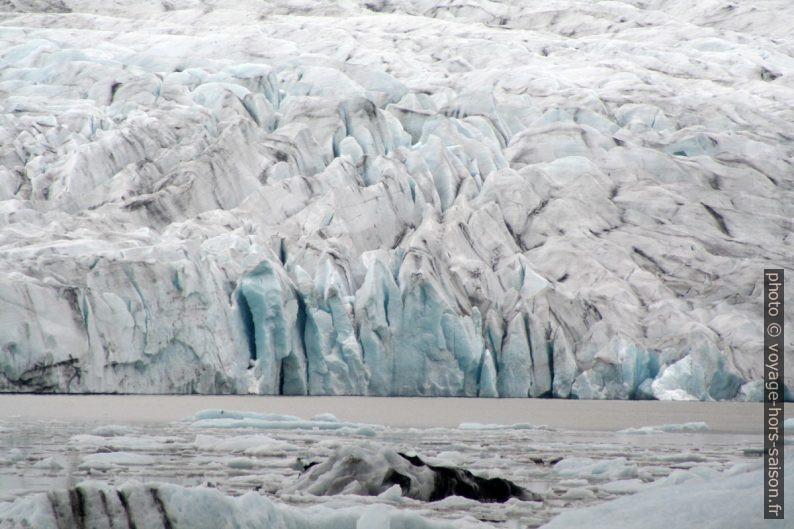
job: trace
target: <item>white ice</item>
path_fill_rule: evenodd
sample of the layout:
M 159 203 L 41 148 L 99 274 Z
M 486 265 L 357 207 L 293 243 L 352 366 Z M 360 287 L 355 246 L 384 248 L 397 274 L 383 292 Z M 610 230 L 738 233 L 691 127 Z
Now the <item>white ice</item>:
M 701 421 L 699 422 L 694 422 L 675 424 L 669 424 L 648 426 L 629 428 L 620 431 L 617 433 L 640 434 L 678 433 L 686 432 L 688 433 L 695 432 L 704 432 L 709 431 L 709 427 L 707 423 Z
M 271 438 L 263 435 L 236 435 L 230 438 L 220 438 L 213 436 L 200 434 L 196 436 L 194 444 L 198 449 L 222 452 L 241 452 L 252 455 L 284 455 L 293 447 L 289 443 Z
M 373 436 L 384 427 L 377 425 L 339 421 L 330 414 L 321 414 L 309 420 L 305 420 L 296 416 L 279 414 L 235 411 L 218 409 L 216 410 L 204 410 L 196 413 L 191 424 L 195 428 L 252 429 L 275 430 L 288 430 L 292 429 L 305 430 L 343 430 L 367 436 Z
M 601 481 L 614 480 L 624 478 L 636 478 L 638 474 L 638 469 L 636 465 L 628 462 L 625 458 L 621 457 L 612 459 L 595 460 L 587 457 L 569 457 L 563 459 L 554 465 L 554 471 L 560 476 L 564 478 L 580 478 L 597 481 Z
M 549 428 L 544 425 L 535 425 L 528 423 L 502 424 L 467 422 L 459 424 L 458 428 L 464 430 L 548 430 Z
M 92 454 L 83 457 L 80 467 L 86 469 L 111 469 L 117 466 L 143 466 L 155 464 L 155 459 L 151 456 L 144 454 L 139 454 L 131 452 L 108 452 Z
M 589 529 L 662 529 L 692 527 L 707 529 L 759 529 L 767 527 L 787 527 L 783 524 L 763 520 L 763 478 L 761 468 L 724 475 L 716 473 L 708 479 L 690 480 L 653 487 L 635 494 L 583 509 L 564 512 L 541 529 L 569 529 L 573 527 L 585 527 Z M 785 481 L 785 504 L 794 501 L 794 478 L 788 472 Z M 786 465 L 794 464 L 794 458 L 787 458 Z

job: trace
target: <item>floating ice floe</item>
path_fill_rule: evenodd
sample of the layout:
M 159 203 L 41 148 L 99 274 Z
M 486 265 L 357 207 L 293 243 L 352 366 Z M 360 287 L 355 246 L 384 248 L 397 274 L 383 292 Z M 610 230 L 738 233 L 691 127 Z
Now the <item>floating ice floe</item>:
M 709 431 L 708 423 L 702 422 L 688 422 L 690 423 L 671 424 L 637 427 L 628 428 L 620 431 L 617 433 L 632 434 L 649 434 L 672 433 L 682 433 L 705 432 Z
M 73 435 L 69 440 L 69 445 L 80 448 L 93 448 L 106 447 L 118 450 L 127 450 L 142 451 L 163 449 L 170 445 L 181 442 L 181 439 L 177 437 L 161 436 L 148 436 L 142 435 L 138 436 L 126 435 L 121 435 L 105 436 L 86 434 Z
M 250 455 L 284 455 L 296 447 L 289 443 L 271 438 L 263 435 L 236 435 L 232 437 L 227 437 L 221 438 L 208 435 L 198 434 L 193 444 L 199 450 L 226 452 L 241 452 Z
M 656 455 L 651 456 L 651 459 L 654 460 L 666 463 L 688 463 L 703 462 L 708 459 L 702 454 L 692 451 L 684 450 L 675 453 Z
M 312 419 L 306 420 L 296 416 L 289 415 L 212 409 L 198 412 L 193 416 L 191 425 L 196 428 L 251 429 L 274 430 L 289 430 L 293 429 L 306 430 L 332 430 L 350 434 L 371 437 L 377 435 L 377 431 L 382 430 L 384 426 L 378 425 L 338 421 L 332 414 L 322 414 Z
M 704 464 L 702 465 L 695 465 L 686 470 L 679 468 L 674 469 L 670 474 L 647 485 L 648 488 L 664 487 L 689 482 L 702 482 L 710 480 L 720 476 L 720 472 L 709 466 Z M 736 466 L 731 468 L 725 475 L 731 475 L 757 469 L 759 465 L 750 465 L 746 467 Z M 670 463 L 686 462 L 687 458 L 672 458 L 663 460 L 664 461 Z
M 632 494 L 641 490 L 646 484 L 641 479 L 622 479 L 605 483 L 598 485 L 598 489 L 613 494 Z
M 555 464 L 553 468 L 555 473 L 564 478 L 580 478 L 595 481 L 601 481 L 614 480 L 624 478 L 636 478 L 638 475 L 638 469 L 637 465 L 630 463 L 623 457 L 611 459 L 597 460 L 585 457 L 569 457 L 563 459 Z
M 595 492 L 587 488 L 582 487 L 578 488 L 572 488 L 565 491 L 560 497 L 566 500 L 587 500 L 594 499 L 596 496 Z
M 92 435 L 105 437 L 122 436 L 128 436 L 135 433 L 135 429 L 126 425 L 103 425 L 97 427 L 91 431 Z
M 85 469 L 107 470 L 119 466 L 145 466 L 152 465 L 156 462 L 155 458 L 149 455 L 129 452 L 106 452 L 104 453 L 99 453 L 83 456 L 80 468 Z
M 536 425 L 528 423 L 502 424 L 488 423 L 465 422 L 460 424 L 457 428 L 464 430 L 551 430 L 547 425 Z
M 43 458 L 42 459 L 33 464 L 33 468 L 51 470 L 59 470 L 65 467 L 66 462 L 65 462 L 63 457 L 59 456 L 53 456 L 49 457 Z

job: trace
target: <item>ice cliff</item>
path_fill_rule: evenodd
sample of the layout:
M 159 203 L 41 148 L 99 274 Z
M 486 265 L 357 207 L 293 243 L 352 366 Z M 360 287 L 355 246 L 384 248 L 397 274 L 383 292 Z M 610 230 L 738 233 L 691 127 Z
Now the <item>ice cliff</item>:
M 84 0 L 26 0 L 0 4 L 0 391 L 330 394 L 758 400 L 762 373 L 762 270 L 776 267 L 794 275 L 794 42 L 790 1 L 687 3 L 669 0 L 597 2 L 566 0 L 512 6 L 483 0 L 360 2 L 349 0 L 322 6 L 296 0 L 223 2 L 182 0 L 123 4 Z

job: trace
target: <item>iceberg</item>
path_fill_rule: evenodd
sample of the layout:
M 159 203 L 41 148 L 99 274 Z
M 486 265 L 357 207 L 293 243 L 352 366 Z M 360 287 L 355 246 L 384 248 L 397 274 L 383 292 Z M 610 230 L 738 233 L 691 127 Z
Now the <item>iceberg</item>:
M 630 428 L 618 431 L 617 433 L 632 434 L 651 434 L 674 433 L 683 433 L 708 432 L 710 429 L 707 423 L 700 421 L 702 422 L 694 422 L 675 424 L 667 424 L 650 426 L 646 426 Z
M 287 488 L 287 492 L 300 491 L 315 495 L 340 495 L 349 494 L 384 497 L 406 497 L 418 500 L 435 502 L 451 496 L 463 497 L 481 502 L 503 503 L 513 498 L 525 501 L 542 500 L 541 496 L 525 489 L 506 479 L 493 477 L 489 478 L 478 476 L 465 469 L 449 464 L 446 460 L 455 457 L 450 453 L 443 453 L 437 455 L 438 464 L 430 464 L 417 455 L 405 454 L 390 448 L 369 444 L 345 446 L 338 448 L 324 461 L 309 464 L 296 483 Z
M 117 488 L 99 483 L 88 482 L 67 490 L 58 490 L 32 495 L 9 504 L 0 504 L 0 529 L 14 529 L 32 527 L 39 529 L 59 529 L 69 527 L 90 527 L 101 529 L 144 527 L 148 529 L 182 527 L 198 529 L 213 529 L 232 526 L 249 529 L 312 529 L 320 527 L 332 529 L 374 529 L 394 527 L 409 529 L 471 529 L 493 527 L 472 519 L 459 521 L 454 524 L 430 520 L 419 515 L 382 504 L 334 509 L 320 506 L 305 508 L 292 507 L 278 504 L 254 492 L 250 492 L 238 497 L 225 496 L 219 490 L 203 487 L 188 488 L 170 484 L 129 482 Z

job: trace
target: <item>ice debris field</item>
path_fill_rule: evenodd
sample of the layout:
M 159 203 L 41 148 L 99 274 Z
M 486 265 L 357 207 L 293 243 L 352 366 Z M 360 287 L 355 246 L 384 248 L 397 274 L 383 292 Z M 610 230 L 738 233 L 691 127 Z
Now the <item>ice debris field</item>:
M 762 268 L 782 268 L 794 275 L 794 50 L 792 1 L 649 0 L 520 2 L 399 0 L 340 2 L 13 0 L 0 3 L 0 391 L 408 395 L 702 400 L 761 399 Z M 794 351 L 794 333 L 787 333 L 786 352 Z
M 269 413 L 206 410 L 182 421 L 117 424 L 88 419 L 80 421 L 10 419 L 0 422 L 0 529 L 158 529 L 217 529 L 224 526 L 251 529 L 472 529 L 669 528 L 758 529 L 783 526 L 765 524 L 762 517 L 761 446 L 758 435 L 713 433 L 705 423 L 648 426 L 641 432 L 596 432 L 495 424 L 423 429 L 346 422 L 326 413 L 308 419 Z M 516 488 L 510 498 L 465 498 L 467 481 L 487 482 L 509 480 Z M 441 495 L 455 469 L 466 469 L 463 487 Z M 786 503 L 794 502 L 794 483 L 786 473 Z M 794 432 L 794 418 L 786 421 L 786 432 Z

